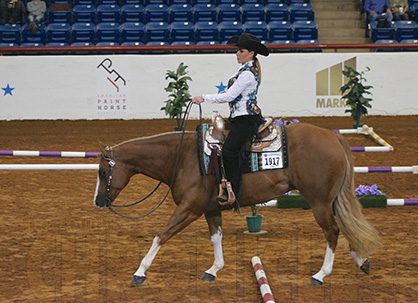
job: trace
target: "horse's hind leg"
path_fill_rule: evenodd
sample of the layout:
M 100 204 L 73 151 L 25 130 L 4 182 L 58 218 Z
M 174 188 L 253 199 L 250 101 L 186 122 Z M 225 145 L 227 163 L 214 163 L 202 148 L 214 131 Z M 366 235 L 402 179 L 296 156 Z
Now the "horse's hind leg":
M 210 269 L 206 270 L 204 274 L 202 275 L 201 280 L 206 281 L 211 281 L 215 280 L 217 271 L 218 271 L 224 267 L 224 262 L 222 246 L 222 218 L 220 209 L 214 211 L 206 212 L 205 215 L 209 228 L 211 236 L 211 241 L 213 245 L 214 251 L 214 257 L 215 257 L 213 265 Z
M 319 272 L 312 276 L 310 283 L 312 284 L 323 285 L 323 278 L 331 274 L 334 260 L 336 246 L 338 241 L 339 229 L 332 211 L 331 205 L 326 206 L 322 205 L 312 205 L 312 209 L 316 220 L 322 229 L 324 233 L 325 237 L 327 241 L 327 245 L 323 264 Z

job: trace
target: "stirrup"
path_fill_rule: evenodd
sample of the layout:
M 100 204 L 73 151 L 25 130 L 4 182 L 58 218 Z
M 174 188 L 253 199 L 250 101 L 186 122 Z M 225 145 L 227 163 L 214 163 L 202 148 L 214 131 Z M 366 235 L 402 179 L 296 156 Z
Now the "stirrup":
M 216 199 L 217 199 L 219 204 L 223 206 L 228 205 L 230 205 L 234 203 L 236 199 L 234 192 L 233 192 L 231 183 L 225 179 L 223 179 L 221 183 L 219 185 L 219 194 Z

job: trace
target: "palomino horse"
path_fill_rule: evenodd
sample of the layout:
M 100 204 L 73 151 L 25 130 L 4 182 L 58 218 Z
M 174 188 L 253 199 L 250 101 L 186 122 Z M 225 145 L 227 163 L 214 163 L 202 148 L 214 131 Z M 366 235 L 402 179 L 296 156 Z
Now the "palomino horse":
M 340 229 L 348 242 L 352 255 L 358 266 L 367 274 L 369 270 L 369 262 L 366 257 L 382 245 L 377 231 L 366 221 L 361 212 L 362 208 L 355 195 L 353 166 L 349 147 L 343 138 L 334 132 L 304 123 L 295 123 L 287 126 L 289 164 L 287 168 L 243 174 L 243 188 L 239 204 L 243 207 L 264 202 L 274 199 L 293 189 L 298 189 L 310 204 L 315 218 L 324 233 L 327 243 L 324 261 L 322 267 L 311 279 L 311 284 L 322 284 L 324 277 L 331 274 L 338 237 Z M 201 279 L 207 281 L 214 280 L 218 272 L 224 265 L 222 246 L 222 223 L 221 208 L 216 199 L 218 187 L 214 176 L 203 177 L 200 173 L 198 159 L 197 134 L 193 132 L 185 132 L 180 154 L 178 154 L 182 133 L 168 133 L 127 141 L 113 147 L 99 146 L 102 152 L 95 195 L 95 205 L 101 208 L 109 207 L 133 175 L 140 173 L 161 181 L 171 187 L 172 196 L 177 206 L 165 226 L 155 237 L 152 245 L 132 278 L 131 285 L 142 284 L 146 278 L 145 274 L 160 248 L 172 237 L 204 214 L 209 226 L 215 259 L 212 267 L 205 272 Z

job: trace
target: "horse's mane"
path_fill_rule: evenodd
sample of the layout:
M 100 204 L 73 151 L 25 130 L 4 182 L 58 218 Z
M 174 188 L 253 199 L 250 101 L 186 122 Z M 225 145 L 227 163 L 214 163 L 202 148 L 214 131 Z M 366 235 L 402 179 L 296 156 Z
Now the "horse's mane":
M 179 132 L 164 132 L 166 133 L 157 134 L 149 136 L 136 138 L 130 139 L 122 142 L 114 146 L 114 147 L 118 147 L 126 144 L 130 144 L 132 143 L 134 144 L 140 141 L 151 140 L 158 137 L 165 137 L 174 135 L 178 134 L 182 134 Z M 195 133 L 195 131 L 185 131 L 185 134 L 188 134 Z

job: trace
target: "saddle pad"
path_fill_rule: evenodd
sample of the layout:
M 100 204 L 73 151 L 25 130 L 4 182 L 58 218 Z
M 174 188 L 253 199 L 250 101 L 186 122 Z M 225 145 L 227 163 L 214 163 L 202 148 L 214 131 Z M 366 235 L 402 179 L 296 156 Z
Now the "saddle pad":
M 279 148 L 275 151 L 263 152 L 243 152 L 243 162 L 242 172 L 245 173 L 261 171 L 266 170 L 288 168 L 288 162 L 287 137 L 285 126 L 281 125 L 281 136 L 280 138 L 281 144 L 278 144 Z M 206 136 L 206 133 L 210 126 L 209 124 L 203 124 L 201 128 L 198 126 L 198 139 L 200 148 L 198 149 L 201 172 L 202 174 L 203 167 L 206 174 L 213 174 L 214 170 L 211 164 L 210 158 L 216 155 L 217 151 L 211 148 L 204 142 L 202 142 Z M 213 148 L 217 148 L 216 146 L 212 146 Z

